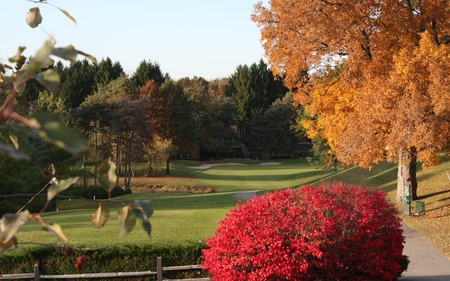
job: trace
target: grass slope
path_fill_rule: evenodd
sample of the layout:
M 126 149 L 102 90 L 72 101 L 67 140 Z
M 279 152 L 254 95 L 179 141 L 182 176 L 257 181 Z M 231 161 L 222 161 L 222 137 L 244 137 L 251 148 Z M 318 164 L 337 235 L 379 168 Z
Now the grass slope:
M 322 180 L 331 181 L 342 181 L 348 183 L 375 186 L 388 193 L 388 199 L 396 205 L 403 221 L 407 224 L 420 232 L 438 248 L 450 260 L 450 179 L 447 175 L 450 171 L 450 159 L 447 157 L 441 157 L 442 164 L 433 169 L 422 169 L 419 164 L 417 173 L 419 201 L 424 201 L 426 208 L 426 215 L 422 216 L 411 216 L 403 215 L 403 203 L 396 204 L 397 167 L 396 164 L 386 163 L 382 163 L 374 167 L 371 171 L 356 167 L 351 168 L 329 176 Z

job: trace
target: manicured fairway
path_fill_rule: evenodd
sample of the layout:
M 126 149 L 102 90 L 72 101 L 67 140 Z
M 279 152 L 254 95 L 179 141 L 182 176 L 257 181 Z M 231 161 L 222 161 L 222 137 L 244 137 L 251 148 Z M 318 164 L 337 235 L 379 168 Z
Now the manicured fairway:
M 185 164 L 173 163 L 170 177 L 161 177 L 162 185 L 167 184 L 183 186 L 212 187 L 216 191 L 212 193 L 199 194 L 181 193 L 142 193 L 143 184 L 146 178 L 135 179 L 140 185 L 140 192 L 115 198 L 110 202 L 103 202 L 110 210 L 111 220 L 101 229 L 94 229 L 89 219 L 99 205 L 92 200 L 66 199 L 57 201 L 59 212 L 45 213 L 44 218 L 49 222 L 60 224 L 70 243 L 79 246 L 97 247 L 119 243 L 159 243 L 163 244 L 199 242 L 213 235 L 219 221 L 224 218 L 229 211 L 236 206 L 237 199 L 232 196 L 238 192 L 252 190 L 271 191 L 275 188 L 283 188 L 315 182 L 325 173 L 321 170 L 314 169 L 304 160 L 291 160 L 261 165 L 261 162 L 247 160 L 237 165 L 221 165 L 208 168 L 196 169 L 191 165 L 212 164 L 208 163 L 189 162 Z M 119 238 L 120 227 L 117 218 L 117 212 L 120 204 L 135 200 L 150 200 L 154 207 L 154 214 L 150 220 L 152 225 L 152 238 L 150 239 L 142 229 L 138 222 L 133 232 L 123 238 Z M 22 227 L 18 238 L 22 241 L 30 241 L 48 243 L 56 242 L 55 236 L 41 231 L 39 225 L 32 223 Z
M 219 221 L 224 218 L 229 211 L 236 206 L 237 199 L 232 196 L 241 191 L 260 190 L 259 194 L 270 192 L 275 188 L 297 187 L 303 184 L 316 184 L 322 181 L 341 181 L 352 184 L 359 184 L 377 187 L 386 192 L 390 201 L 395 203 L 396 175 L 396 164 L 382 163 L 373 167 L 371 171 L 355 167 L 349 168 L 336 173 L 312 168 L 305 160 L 282 160 L 276 165 L 260 165 L 261 161 L 241 160 L 239 165 L 227 165 L 204 168 L 206 164 L 216 164 L 221 162 L 177 161 L 171 165 L 171 175 L 147 178 L 133 178 L 132 183 L 137 190 L 132 194 L 115 198 L 109 203 L 104 203 L 110 210 L 111 218 L 104 228 L 94 229 L 89 219 L 98 207 L 98 203 L 88 200 L 59 200 L 57 204 L 61 211 L 44 214 L 46 221 L 60 224 L 72 245 L 93 247 L 117 244 L 139 244 L 144 243 L 173 244 L 198 243 L 213 235 Z M 448 158 L 442 157 L 443 164 L 435 169 L 422 170 L 418 167 L 419 195 L 426 205 L 428 215 L 420 217 L 410 217 L 401 215 L 404 221 L 420 231 L 429 239 L 445 254 L 450 258 L 450 242 L 448 235 L 450 228 L 450 182 L 446 173 L 450 171 L 450 162 Z M 150 220 L 153 228 L 150 240 L 138 223 L 130 235 L 118 239 L 120 228 L 117 219 L 117 209 L 124 203 L 134 200 L 150 200 L 154 207 L 154 214 Z M 40 225 L 30 223 L 20 228 L 18 235 L 19 242 L 48 243 L 57 243 L 56 237 L 51 234 L 42 231 Z M 203 194 L 144 192 L 152 186 L 163 186 L 213 188 L 216 192 Z M 402 212 L 402 204 L 397 204 L 398 209 Z

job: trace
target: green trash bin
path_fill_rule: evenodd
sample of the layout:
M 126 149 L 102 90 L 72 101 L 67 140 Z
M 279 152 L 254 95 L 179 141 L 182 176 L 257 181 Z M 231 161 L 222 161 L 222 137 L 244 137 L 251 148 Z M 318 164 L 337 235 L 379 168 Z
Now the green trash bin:
M 416 216 L 420 216 L 425 215 L 426 212 L 425 207 L 425 203 L 422 201 L 415 201 L 415 204 L 414 213 Z

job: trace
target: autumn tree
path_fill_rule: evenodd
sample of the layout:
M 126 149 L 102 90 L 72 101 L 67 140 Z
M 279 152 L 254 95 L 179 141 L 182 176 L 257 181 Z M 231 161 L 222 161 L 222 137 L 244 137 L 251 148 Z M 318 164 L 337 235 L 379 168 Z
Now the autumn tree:
M 216 158 L 222 148 L 223 138 L 223 126 L 230 122 L 221 118 L 225 114 L 224 110 L 227 110 L 227 99 L 224 92 L 228 79 L 218 80 L 210 82 L 201 77 L 193 77 L 192 79 L 188 78 L 178 79 L 177 84 L 182 86 L 192 106 L 192 117 L 194 121 L 189 121 L 191 124 L 192 122 L 196 125 L 190 134 L 191 141 L 195 142 L 201 159 L 210 158 Z
M 167 128 L 170 126 L 172 118 L 167 99 L 164 96 L 160 86 L 155 80 L 151 79 L 145 85 L 140 88 L 140 100 L 145 104 L 147 109 L 144 114 L 146 117 L 146 126 L 152 129 L 152 137 L 146 139 L 143 146 L 144 160 L 148 161 L 149 167 L 146 176 L 152 175 L 153 165 L 162 163 L 165 165 L 170 158 L 170 154 L 173 147 L 172 145 L 172 141 L 167 133 Z
M 151 176 L 155 165 L 166 165 L 167 161 L 170 157 L 171 152 L 172 154 L 173 146 L 171 140 L 163 139 L 158 135 L 154 135 L 152 141 L 144 143 L 143 151 L 145 152 L 144 158 L 148 163 L 148 168 L 147 172 L 144 176 Z
M 303 105 L 314 122 L 307 122 L 310 137 L 318 135 L 326 139 L 340 161 L 367 167 L 385 159 L 399 164 L 398 175 L 397 200 L 403 201 L 402 187 L 408 186 L 413 199 L 417 198 L 416 160 L 421 161 L 425 167 L 439 164 L 438 153 L 446 147 L 450 134 L 450 79 L 447 74 L 450 70 L 450 5 L 448 1 L 419 1 L 415 0 L 385 1 L 360 1 L 340 0 L 288 1 L 272 0 L 269 8 L 260 3 L 256 5 L 252 19 L 260 28 L 263 47 L 274 72 L 285 77 L 285 84 L 295 91 L 295 100 Z
M 196 145 L 196 139 L 198 128 L 198 124 L 195 118 L 195 107 L 193 102 L 189 99 L 182 86 L 175 81 L 168 79 L 161 85 L 161 89 L 164 99 L 164 103 L 167 107 L 166 115 L 160 116 L 160 118 L 164 118 L 165 126 L 163 127 L 161 136 L 166 140 L 171 140 L 173 147 L 172 152 L 167 160 L 166 170 L 166 174 L 170 173 L 169 167 L 170 159 L 176 155 L 176 153 L 183 153 L 195 149 Z
M 218 97 L 224 97 L 226 94 L 226 90 L 228 86 L 229 82 L 229 79 L 227 78 L 222 78 L 220 79 L 216 79 L 212 81 L 209 82 L 209 85 L 208 90 L 211 96 Z
M 166 174 L 170 173 L 169 165 L 171 160 L 179 153 L 186 152 L 195 147 L 195 138 L 198 127 L 195 117 L 195 112 L 196 108 L 193 102 L 186 93 L 182 85 L 170 79 L 166 79 L 162 85 L 159 85 L 157 81 L 152 79 L 147 81 L 145 85 L 141 87 L 139 92 L 141 101 L 145 104 L 147 109 L 145 113 L 147 126 L 150 127 L 153 135 L 146 143 L 147 147 L 151 148 L 153 142 L 156 140 L 165 148 L 157 150 L 163 151 L 166 156 Z

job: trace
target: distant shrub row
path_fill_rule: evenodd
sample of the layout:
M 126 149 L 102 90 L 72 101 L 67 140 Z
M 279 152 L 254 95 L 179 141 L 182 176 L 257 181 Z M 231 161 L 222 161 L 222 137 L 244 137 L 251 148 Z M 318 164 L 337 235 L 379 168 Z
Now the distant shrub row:
M 95 195 L 96 200 L 97 199 L 108 199 L 108 193 L 103 188 L 97 187 L 87 187 L 77 186 L 73 186 L 69 188 L 60 193 L 59 195 L 65 196 L 69 196 L 80 197 L 88 199 L 93 199 Z M 112 189 L 111 193 L 111 197 L 116 197 L 121 196 L 126 194 L 126 193 L 121 187 L 117 186 L 116 186 Z
M 99 200 L 108 198 L 108 193 L 103 189 L 99 187 L 89 187 L 73 186 L 65 190 L 58 195 L 67 196 L 80 197 L 88 199 L 93 199 L 94 197 Z M 8 198 L 0 201 L 0 215 L 7 213 L 15 213 L 26 204 L 31 198 L 35 194 L 31 194 L 28 196 L 20 196 Z M 33 213 L 38 213 L 44 206 L 47 199 L 46 196 L 46 192 L 44 192 L 39 196 L 38 196 L 32 200 L 32 202 L 27 205 L 25 209 L 26 209 Z M 126 192 L 121 187 L 115 186 L 111 192 L 111 197 L 117 197 L 126 194 Z M 52 211 L 56 210 L 56 204 L 54 200 L 46 211 Z

